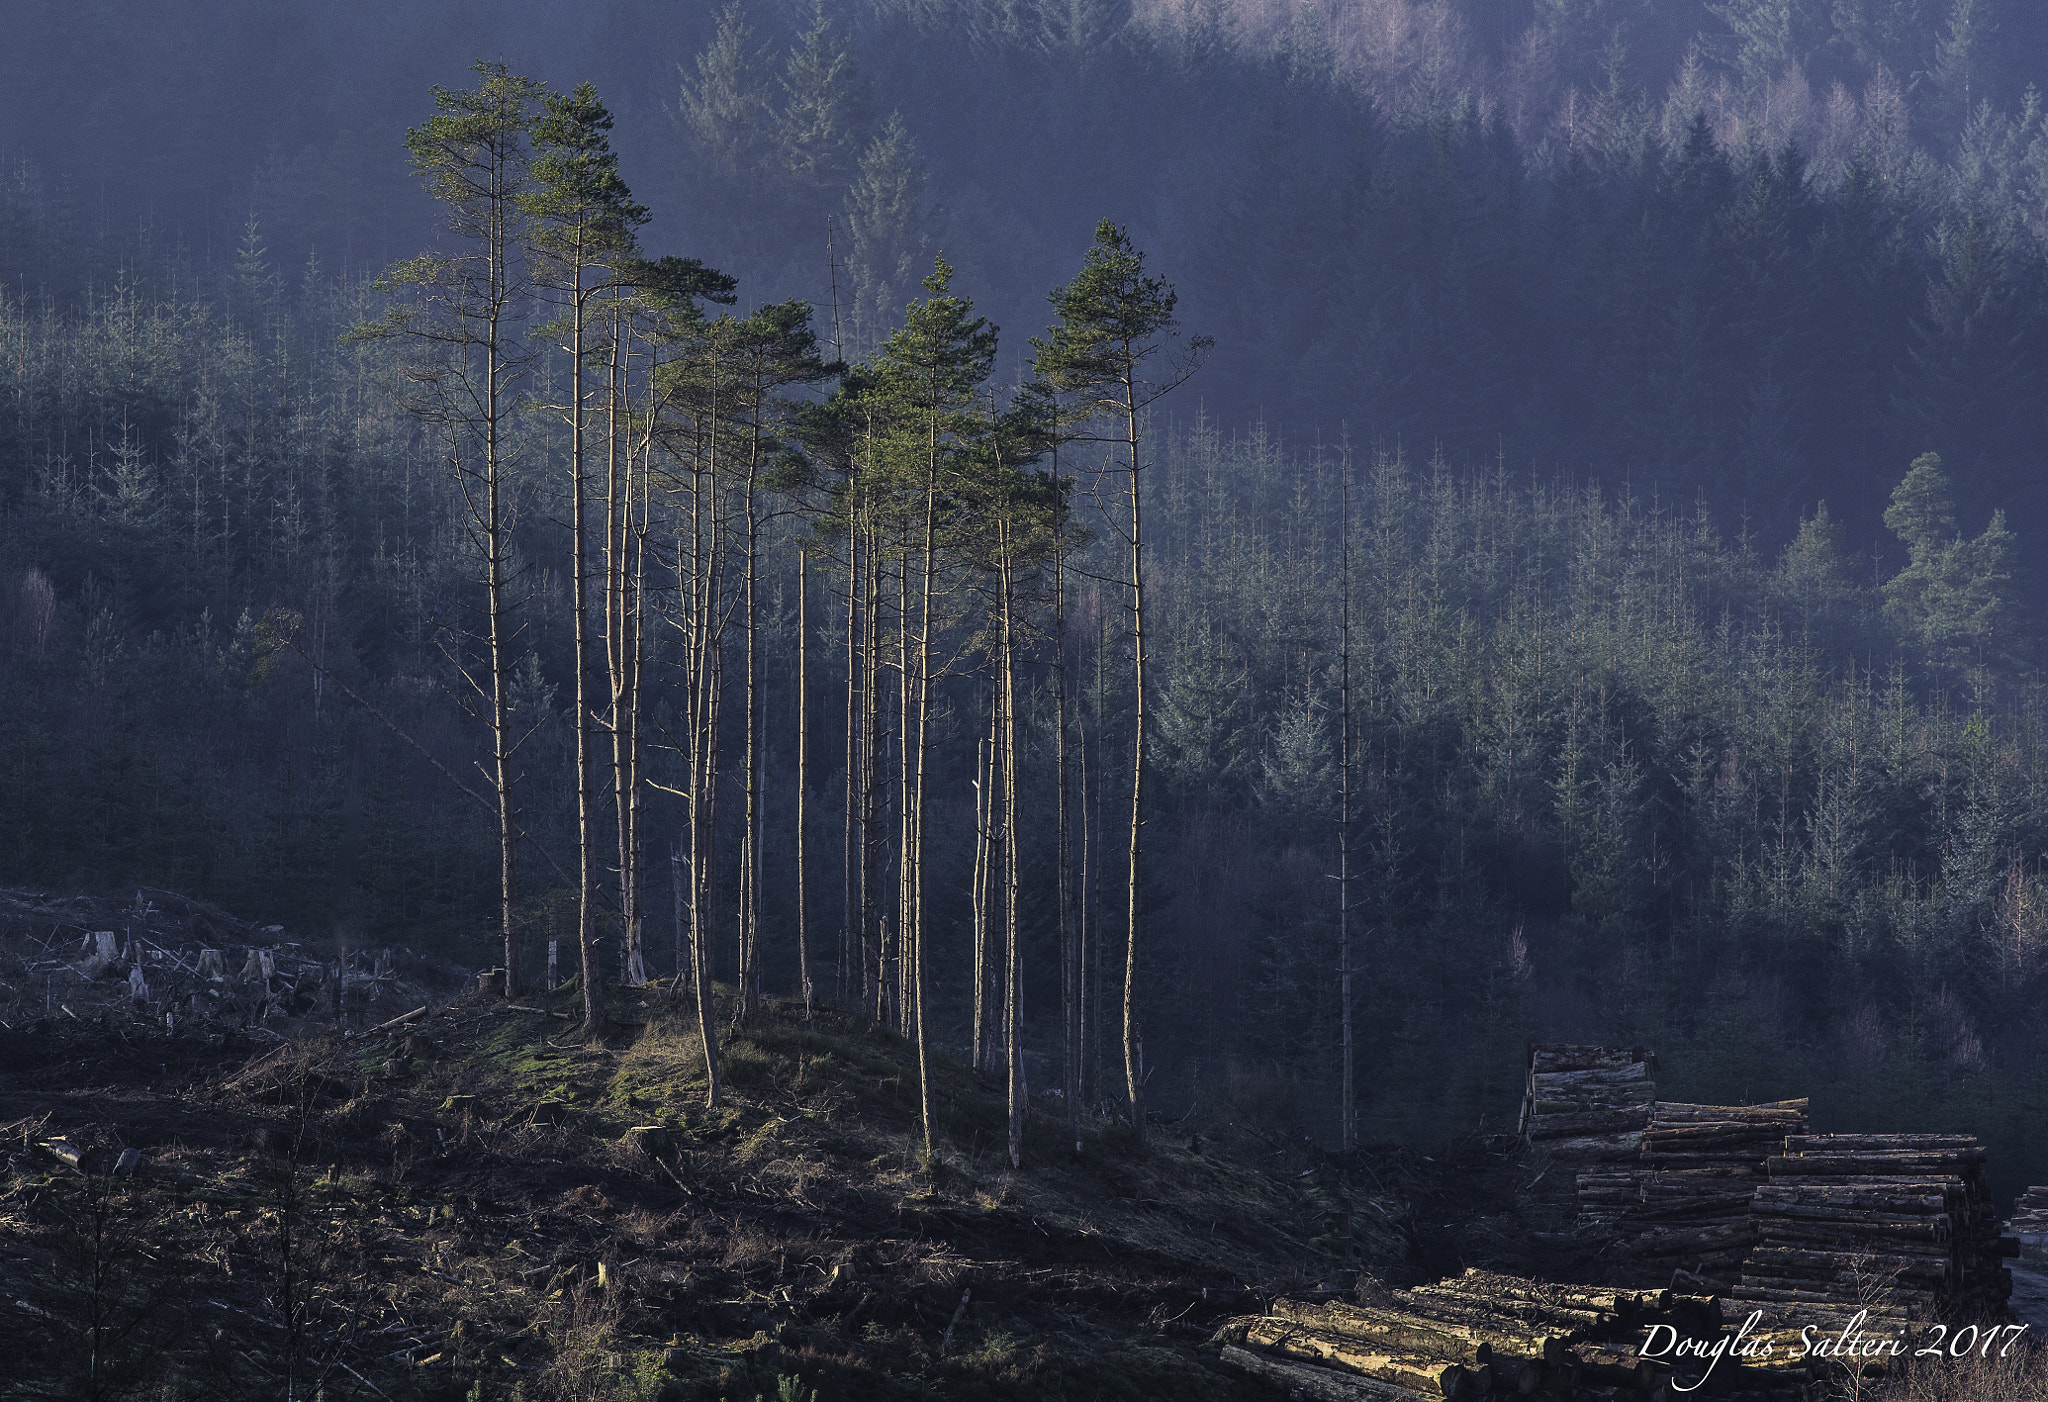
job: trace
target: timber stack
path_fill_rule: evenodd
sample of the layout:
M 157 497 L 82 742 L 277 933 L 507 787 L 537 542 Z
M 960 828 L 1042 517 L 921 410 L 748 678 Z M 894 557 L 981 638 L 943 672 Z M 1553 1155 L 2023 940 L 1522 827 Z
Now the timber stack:
M 2038 1248 L 2048 1244 L 2048 1187 L 2029 1186 L 2015 1204 L 2014 1212 L 2007 1224 L 2007 1231 L 2021 1246 Z
M 1985 1150 L 1969 1135 L 1836 1134 L 1788 1136 L 1784 1153 L 1768 1159 L 1769 1180 L 1757 1188 L 1751 1208 L 1759 1237 L 1743 1265 L 1737 1299 L 1810 1307 L 1825 1304 L 1889 1315 L 1978 1317 L 2003 1311 L 2012 1279 L 2001 1258 L 2018 1253 L 2018 1242 L 2002 1237 L 1984 1182 Z
M 1530 1046 L 1519 1132 L 1532 1151 L 1541 1152 L 1560 1165 L 1630 1162 L 1637 1157 L 1655 1098 L 1655 1057 L 1647 1048 L 1543 1044 Z
M 1677 1337 L 1711 1346 L 1725 1331 L 1721 1302 L 1708 1297 L 1551 1284 L 1472 1269 L 1444 1282 L 1393 1293 L 1390 1304 L 1361 1305 L 1336 1301 L 1278 1299 L 1266 1315 L 1233 1321 L 1217 1334 L 1223 1364 L 1308 1398 L 1345 1402 L 1355 1399 L 1472 1398 L 1490 1395 L 1550 1398 L 1678 1399 L 1694 1387 L 1707 1364 L 1696 1358 L 1674 1365 L 1667 1339 Z M 1715 1391 L 1759 1398 L 1788 1399 L 1804 1396 L 1820 1372 L 1781 1348 L 1768 1357 L 1729 1355 L 1714 1370 Z
M 1714 1293 L 1728 1293 L 1740 1278 L 1742 1264 L 1757 1239 L 1751 1199 L 1765 1179 L 1767 1159 L 1784 1153 L 1788 1135 L 1803 1134 L 1807 1127 L 1807 1099 L 1738 1106 L 1656 1101 L 1636 1166 L 1631 1171 L 1633 1201 L 1618 1209 L 1616 1170 L 1580 1175 L 1581 1230 L 1603 1225 L 1620 1278 L 1629 1283 L 1656 1281 Z

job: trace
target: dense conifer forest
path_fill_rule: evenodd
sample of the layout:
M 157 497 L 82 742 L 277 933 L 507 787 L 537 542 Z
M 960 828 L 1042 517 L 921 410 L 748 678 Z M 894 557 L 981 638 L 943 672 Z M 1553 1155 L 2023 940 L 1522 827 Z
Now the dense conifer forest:
M 1357 1136 L 1423 1142 L 1511 1117 L 1529 1038 L 1655 1045 L 1669 1095 L 1706 1102 L 1812 1094 L 1817 1124 L 1978 1132 L 2014 1186 L 2047 1163 L 2048 1050 L 2033 1016 L 2048 968 L 2048 741 L 2037 652 L 2048 331 L 2047 27 L 2022 0 L 1245 3 L 987 0 L 673 6 L 434 8 L 388 43 L 375 6 L 275 23 L 162 9 L 102 57 L 75 10 L 21 5 L 10 121 L 0 235 L 0 872 L 54 889 L 169 888 L 345 941 L 430 947 L 532 983 L 550 938 L 587 980 L 676 976 L 847 1004 L 1093 1111 L 1219 1109 L 1337 1145 L 1350 1038 Z

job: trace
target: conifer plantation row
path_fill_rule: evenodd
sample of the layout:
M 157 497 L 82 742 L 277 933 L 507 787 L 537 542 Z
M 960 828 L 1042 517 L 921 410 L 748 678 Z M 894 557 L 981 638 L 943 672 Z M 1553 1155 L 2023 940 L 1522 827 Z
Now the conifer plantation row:
M 2048 1057 L 2031 1020 L 2048 956 L 2048 749 L 2014 572 L 2024 541 L 1929 452 L 1874 465 L 1888 553 L 1856 551 L 1817 499 L 1782 547 L 1703 506 L 1504 461 L 1473 470 L 1364 433 L 1306 441 L 1216 423 L 1201 406 L 1207 328 L 1179 314 L 1171 266 L 1113 223 L 1073 228 L 1067 275 L 1026 328 L 997 331 L 944 256 L 881 331 L 855 347 L 836 302 L 763 301 L 707 262 L 650 249 L 594 90 L 556 91 L 488 65 L 414 127 L 408 155 L 446 222 L 431 251 L 367 277 L 273 259 L 257 220 L 220 265 L 148 246 L 64 247 L 51 213 L 17 201 L 24 271 L 0 291 L 0 870 L 54 888 L 174 887 L 309 935 L 439 948 L 531 991 L 556 939 L 594 1017 L 600 981 L 681 978 L 711 1034 L 770 997 L 839 1004 L 1007 1079 L 1017 1117 L 1219 1108 L 1280 1134 L 1414 1140 L 1507 1123 L 1529 1038 L 1657 1046 L 1674 1098 L 1735 1103 L 1809 1092 L 1849 1123 L 1977 1131 L 2017 1176 L 2039 1168 Z

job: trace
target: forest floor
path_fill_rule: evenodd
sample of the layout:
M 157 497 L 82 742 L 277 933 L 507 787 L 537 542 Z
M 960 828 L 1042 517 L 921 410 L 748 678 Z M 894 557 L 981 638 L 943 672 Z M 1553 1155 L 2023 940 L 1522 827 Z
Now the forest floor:
M 421 989 L 464 990 L 382 1030 L 311 971 L 337 951 L 300 950 L 296 988 L 252 965 L 178 1001 L 187 1014 L 170 1018 L 95 963 L 94 910 L 57 931 L 16 892 L 1 906 L 0 1123 L 0 1338 L 11 1340 L 5 1396 L 460 1399 L 909 1398 L 1265 1398 L 1267 1390 L 1220 1370 L 1206 1341 L 1215 1324 L 1280 1292 L 1406 1284 L 1473 1265 L 1530 1270 L 1527 1222 L 1513 1216 L 1522 1168 L 1501 1142 L 1469 1139 L 1432 1154 L 1387 1147 L 1335 1161 L 1301 1138 L 1225 1118 L 1156 1127 L 1142 1152 L 1123 1125 L 1086 1118 L 1078 1154 L 1057 1096 L 1034 1097 L 1020 1171 L 1009 1167 L 1002 1087 L 946 1055 L 932 1063 L 938 1153 L 922 1157 L 913 1048 L 864 1022 L 779 1001 L 720 1037 L 725 1096 L 706 1108 L 702 1047 L 684 1002 L 655 987 L 612 990 L 604 1037 L 575 1033 L 573 988 L 512 1004 L 425 960 L 390 974 L 376 1011 L 397 1016 Z M 159 989 L 165 963 L 133 954 Z

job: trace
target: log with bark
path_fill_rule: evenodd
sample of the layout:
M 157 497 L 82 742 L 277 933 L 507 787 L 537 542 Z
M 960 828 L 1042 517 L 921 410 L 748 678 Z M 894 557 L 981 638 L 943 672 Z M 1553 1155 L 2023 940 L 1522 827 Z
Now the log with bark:
M 1277 1359 L 1235 1344 L 1224 1344 L 1219 1355 L 1219 1363 L 1237 1372 L 1275 1385 L 1292 1396 L 1298 1395 L 1316 1402 L 1403 1402 L 1423 1396 L 1410 1390 L 1321 1367 Z
M 1316 1302 L 1281 1299 L 1273 1302 L 1273 1318 L 1315 1334 L 1373 1345 L 1388 1352 L 1416 1354 L 1460 1362 L 1469 1366 L 1494 1363 L 1496 1356 L 1541 1359 L 1563 1346 L 1562 1337 L 1537 1333 L 1491 1331 L 1468 1322 L 1403 1311 L 1358 1306 L 1334 1301 Z
M 1531 1073 L 1546 1073 L 1591 1070 L 1624 1070 L 1638 1063 L 1654 1070 L 1655 1056 L 1650 1049 L 1643 1047 L 1620 1048 L 1561 1044 L 1544 1044 L 1530 1047 L 1528 1063 Z
M 1605 1139 L 1639 1129 L 1647 1123 L 1649 1106 L 1654 1100 L 1654 1056 L 1643 1047 L 1619 1048 L 1548 1044 L 1530 1046 L 1525 1067 L 1525 1091 L 1517 1132 L 1532 1142 L 1545 1140 L 1554 1157 L 1602 1159 L 1633 1152 L 1635 1147 L 1583 1141 Z
M 1491 1378 L 1482 1365 L 1470 1367 L 1457 1362 L 1419 1354 L 1390 1352 L 1375 1345 L 1343 1337 L 1315 1333 L 1282 1320 L 1260 1320 L 1247 1331 L 1246 1342 L 1298 1361 L 1331 1364 L 1375 1380 L 1403 1387 L 1427 1397 L 1453 1398 L 1482 1395 L 1490 1389 Z

